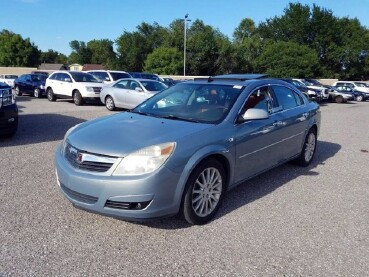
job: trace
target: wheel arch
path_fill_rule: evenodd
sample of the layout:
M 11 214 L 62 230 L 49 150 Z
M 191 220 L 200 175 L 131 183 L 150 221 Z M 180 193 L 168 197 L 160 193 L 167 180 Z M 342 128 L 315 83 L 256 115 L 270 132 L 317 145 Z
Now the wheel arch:
M 232 178 L 234 165 L 231 157 L 227 151 L 216 151 L 210 152 L 206 152 L 206 148 L 199 151 L 190 158 L 185 167 L 179 179 L 175 198 L 180 201 L 177 201 L 178 205 L 178 212 L 182 206 L 184 199 L 184 194 L 187 183 L 191 175 L 195 168 L 205 161 L 213 159 L 221 163 L 223 166 L 225 172 L 226 178 L 225 187 L 226 185 L 226 192 L 230 186 L 230 183 Z
M 79 89 L 75 88 L 72 90 L 72 98 L 74 94 L 74 93 L 79 92 L 80 93 Z M 82 96 L 82 95 L 81 94 L 81 96 Z
M 111 97 L 113 100 L 114 102 L 114 99 L 112 95 L 108 94 L 106 94 L 104 98 L 104 105 L 106 103 L 106 99 L 109 97 Z

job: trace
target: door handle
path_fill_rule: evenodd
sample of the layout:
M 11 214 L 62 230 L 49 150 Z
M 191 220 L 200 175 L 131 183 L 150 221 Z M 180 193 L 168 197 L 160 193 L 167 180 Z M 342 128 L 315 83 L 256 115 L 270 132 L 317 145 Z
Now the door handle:
M 273 126 L 278 127 L 278 126 L 282 126 L 285 124 L 281 121 L 277 121 L 273 123 Z

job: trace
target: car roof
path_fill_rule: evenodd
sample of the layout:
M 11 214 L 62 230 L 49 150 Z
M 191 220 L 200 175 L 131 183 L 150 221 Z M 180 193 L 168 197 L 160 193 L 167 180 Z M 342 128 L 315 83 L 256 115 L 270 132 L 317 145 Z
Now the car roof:
M 84 72 L 88 72 L 86 73 L 91 72 L 113 72 L 124 73 L 128 73 L 128 72 L 120 70 L 89 70 L 87 71 L 82 71 Z

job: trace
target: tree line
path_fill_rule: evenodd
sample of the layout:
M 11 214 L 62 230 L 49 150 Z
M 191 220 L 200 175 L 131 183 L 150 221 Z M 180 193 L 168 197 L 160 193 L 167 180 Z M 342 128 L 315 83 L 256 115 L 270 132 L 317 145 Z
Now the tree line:
M 355 80 L 369 79 L 369 30 L 356 19 L 336 17 L 332 11 L 315 5 L 311 6 L 298 3 L 290 3 L 285 9 L 282 15 L 267 19 L 258 25 L 250 18 L 243 19 L 235 30 L 232 40 L 218 30 L 198 19 L 191 24 L 186 31 L 186 74 L 203 76 L 232 73 L 265 73 L 275 77 L 318 78 L 333 78 Z M 132 32 L 126 31 L 114 41 L 108 39 L 94 40 L 86 42 L 76 40 L 69 42 L 72 52 L 68 57 L 51 49 L 46 52 L 40 51 L 28 38 L 24 39 L 19 35 L 7 30 L 0 31 L 0 66 L 37 66 L 42 63 L 85 64 L 104 64 L 106 68 L 129 71 L 145 71 L 168 75 L 183 75 L 184 19 L 176 19 L 167 27 L 160 26 L 158 23 L 150 24 L 143 22 Z

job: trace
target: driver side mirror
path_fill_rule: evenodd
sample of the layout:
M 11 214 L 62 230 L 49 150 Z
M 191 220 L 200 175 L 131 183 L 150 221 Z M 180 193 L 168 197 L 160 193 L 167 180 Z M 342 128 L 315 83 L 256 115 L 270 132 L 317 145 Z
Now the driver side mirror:
M 137 87 L 136 86 L 135 91 L 140 92 L 144 91 L 139 87 Z

